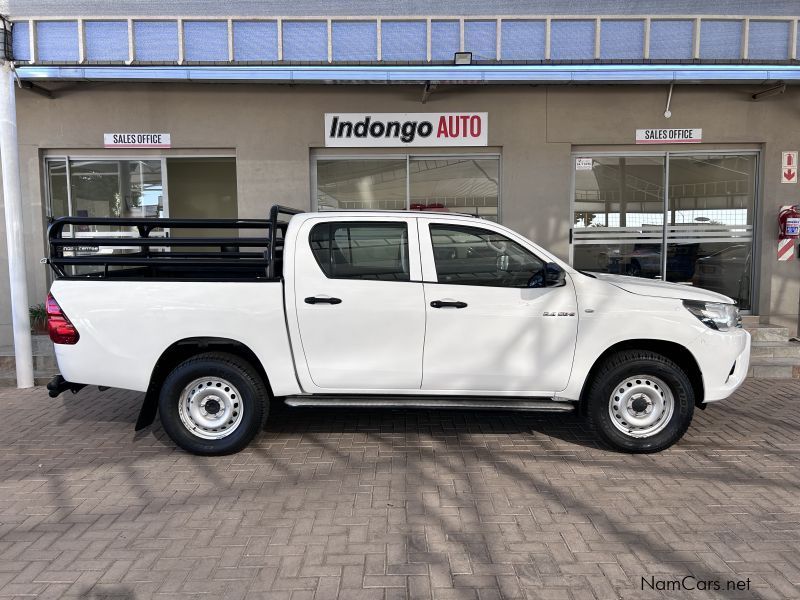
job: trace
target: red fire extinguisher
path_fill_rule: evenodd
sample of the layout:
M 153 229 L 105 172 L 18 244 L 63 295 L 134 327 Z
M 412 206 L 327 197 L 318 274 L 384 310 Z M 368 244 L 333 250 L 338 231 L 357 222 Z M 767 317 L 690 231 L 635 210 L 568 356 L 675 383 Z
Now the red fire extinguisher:
M 778 217 L 779 227 L 779 239 L 795 239 L 800 238 L 800 207 L 797 205 L 783 207 L 780 212 Z

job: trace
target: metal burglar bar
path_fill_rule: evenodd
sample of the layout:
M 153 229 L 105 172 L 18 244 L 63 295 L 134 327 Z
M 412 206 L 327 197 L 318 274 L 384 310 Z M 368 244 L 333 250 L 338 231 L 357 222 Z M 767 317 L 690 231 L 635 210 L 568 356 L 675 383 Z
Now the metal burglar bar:
M 548 62 L 561 57 L 560 46 L 589 48 L 575 60 L 589 61 L 708 60 L 789 62 L 797 59 L 797 17 L 710 15 L 706 16 L 550 15 L 476 16 L 436 16 L 431 25 L 426 17 L 414 16 L 293 17 L 216 19 L 191 17 L 95 17 L 86 19 L 44 17 L 15 22 L 14 55 L 17 61 L 35 64 L 87 64 L 120 59 L 124 47 L 134 48 L 126 63 L 163 62 L 183 65 L 184 61 L 239 65 L 243 62 L 311 62 L 410 63 L 452 62 L 452 52 L 460 48 L 472 52 L 474 62 Z M 383 30 L 389 37 L 401 27 L 416 34 L 416 46 L 385 52 L 380 41 Z M 423 52 L 420 32 L 429 29 L 432 48 L 447 47 L 448 52 Z M 446 24 L 454 25 L 461 39 L 458 48 L 439 36 L 453 36 Z M 215 46 L 204 51 L 198 44 L 208 32 L 207 43 Z M 601 32 L 631 32 L 625 36 L 605 35 Z M 224 52 L 227 43 L 233 51 Z M 302 31 L 298 46 L 297 31 Z M 187 48 L 188 54 L 175 50 Z

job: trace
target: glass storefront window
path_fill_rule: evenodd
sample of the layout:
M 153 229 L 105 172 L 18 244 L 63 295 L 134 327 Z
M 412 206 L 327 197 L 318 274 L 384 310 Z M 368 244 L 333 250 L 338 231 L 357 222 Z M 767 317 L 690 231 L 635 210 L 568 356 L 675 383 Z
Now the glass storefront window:
M 592 158 L 592 169 L 575 171 L 575 194 L 573 218 L 574 242 L 574 267 L 583 270 L 654 278 L 661 276 L 660 250 L 663 234 L 664 206 L 664 159 L 660 157 L 604 157 Z
M 53 160 L 47 162 L 47 171 L 49 195 L 49 206 L 50 214 L 54 217 L 65 216 L 69 214 L 69 203 L 66 160 Z
M 162 174 L 160 160 L 70 160 L 70 180 L 72 199 L 72 215 L 80 217 L 122 217 L 131 218 L 164 216 Z M 82 229 L 78 227 L 78 233 L 90 233 L 96 231 L 121 231 L 123 228 L 113 227 L 89 226 Z
M 405 157 L 345 158 L 317 158 L 313 163 L 316 186 L 314 191 L 315 208 L 319 210 L 352 209 L 400 210 L 429 210 L 467 213 L 498 221 L 500 198 L 500 161 L 498 156 L 474 157 L 444 156 L 409 156 Z
M 316 163 L 317 188 L 316 193 L 317 206 L 319 210 L 354 209 L 401 210 L 406 208 L 406 195 L 407 167 L 405 159 L 382 159 L 328 160 L 318 159 Z
M 500 164 L 498 158 L 459 158 L 432 157 L 428 158 L 411 158 L 410 163 L 410 210 L 437 210 L 470 214 L 487 218 L 494 221 L 498 220 Z
M 755 210 L 757 159 L 756 153 L 729 154 L 717 153 L 692 155 L 667 153 L 659 156 L 591 156 L 592 168 L 575 170 L 575 190 L 573 214 L 573 265 L 578 269 L 668 280 L 713 290 L 733 298 L 742 309 L 751 310 L 753 226 Z
M 55 218 L 66 216 L 80 217 L 163 218 L 169 216 L 180 218 L 236 218 L 238 213 L 236 187 L 236 162 L 234 157 L 161 157 L 142 159 L 55 157 L 47 158 L 45 162 L 48 196 L 48 216 Z M 87 255 L 137 252 L 142 249 L 132 242 L 130 246 L 105 246 L 93 243 L 92 239 L 109 236 L 134 239 L 139 235 L 135 227 L 79 224 L 70 226 L 64 233 L 87 240 L 85 246 L 66 251 L 68 255 L 83 256 Z M 212 229 L 193 229 L 190 236 L 214 236 L 221 231 Z M 150 233 L 151 238 L 171 234 L 165 228 L 156 228 Z M 92 271 L 94 267 L 72 267 L 73 272 Z M 166 247 L 150 247 L 153 252 L 167 251 Z M 190 247 L 185 251 L 202 251 L 203 247 Z M 190 235 L 186 232 L 173 232 L 177 235 Z M 171 198 L 167 198 L 167 186 L 171 193 Z
M 63 216 L 86 217 L 122 217 L 133 218 L 166 216 L 162 175 L 162 163 L 161 159 L 149 160 L 65 159 L 47 159 L 46 170 L 48 177 L 48 201 L 50 217 L 57 218 Z M 71 225 L 68 230 L 74 237 L 91 239 L 99 236 L 134 237 L 138 235 L 134 227 L 88 225 Z M 74 250 L 66 250 L 67 255 L 81 256 L 103 254 L 139 252 L 140 247 L 132 245 L 111 247 L 93 244 L 88 240 L 86 245 Z M 69 269 L 74 273 L 93 271 L 95 267 L 74 266 Z M 150 234 L 154 237 L 166 235 L 163 229 L 156 229 Z

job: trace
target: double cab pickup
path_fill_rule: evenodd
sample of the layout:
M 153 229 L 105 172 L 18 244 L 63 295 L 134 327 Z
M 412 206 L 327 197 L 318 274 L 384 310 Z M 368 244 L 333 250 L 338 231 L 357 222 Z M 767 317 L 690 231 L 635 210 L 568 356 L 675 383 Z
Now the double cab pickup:
M 275 206 L 267 220 L 106 219 L 69 217 L 51 222 L 49 263 L 56 275 L 47 304 L 50 330 L 61 374 L 50 383 L 51 395 L 92 385 L 145 392 L 137 428 L 150 424 L 158 413 L 164 429 L 179 447 L 196 454 L 217 455 L 240 451 L 259 433 L 276 401 L 292 407 L 333 406 L 354 410 L 366 407 L 572 412 L 586 419 L 603 442 L 621 452 L 658 452 L 677 442 L 689 427 L 695 408 L 726 398 L 740 386 L 748 370 L 751 338 L 741 327 L 737 308 L 731 298 L 698 288 L 654 280 L 579 271 L 509 228 L 476 217 L 440 212 L 338 211 L 304 213 Z M 102 234 L 112 226 L 130 233 L 123 237 Z M 69 232 L 94 231 L 90 241 Z

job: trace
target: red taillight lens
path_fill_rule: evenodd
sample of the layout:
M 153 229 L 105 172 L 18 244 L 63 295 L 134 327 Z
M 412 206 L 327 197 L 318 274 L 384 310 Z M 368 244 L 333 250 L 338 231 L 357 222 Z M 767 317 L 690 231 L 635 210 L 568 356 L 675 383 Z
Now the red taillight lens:
M 57 344 L 61 344 L 72 345 L 77 343 L 80 337 L 77 330 L 64 313 L 52 294 L 48 294 L 46 305 L 48 330 L 50 339 Z

